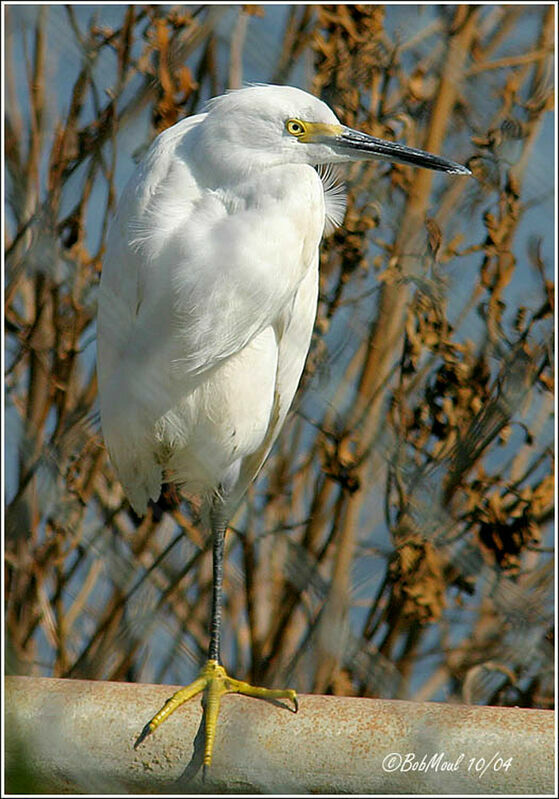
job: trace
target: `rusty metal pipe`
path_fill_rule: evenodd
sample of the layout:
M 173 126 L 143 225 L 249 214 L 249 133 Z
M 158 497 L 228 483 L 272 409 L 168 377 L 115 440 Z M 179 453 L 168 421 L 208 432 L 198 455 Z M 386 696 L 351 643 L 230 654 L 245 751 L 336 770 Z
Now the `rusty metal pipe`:
M 7 790 L 31 779 L 38 793 L 118 793 L 140 791 L 155 793 L 230 793 L 493 794 L 552 794 L 554 790 L 554 715 L 551 711 L 303 695 L 298 715 L 271 703 L 233 695 L 224 698 L 219 721 L 213 764 L 204 784 L 201 769 L 202 746 L 200 701 L 194 700 L 181 708 L 135 752 L 132 745 L 140 729 L 175 688 L 170 686 L 22 677 L 5 678 L 5 735 L 7 766 Z

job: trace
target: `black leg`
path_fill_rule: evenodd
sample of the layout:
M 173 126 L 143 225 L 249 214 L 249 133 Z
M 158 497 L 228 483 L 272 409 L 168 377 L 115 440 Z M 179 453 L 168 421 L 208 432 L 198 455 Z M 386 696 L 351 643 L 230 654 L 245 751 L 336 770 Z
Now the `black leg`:
M 220 663 L 220 650 L 222 603 L 222 594 L 224 559 L 224 547 L 227 524 L 223 511 L 223 502 L 216 497 L 211 512 L 211 523 L 213 542 L 213 578 L 210 632 L 209 659 Z

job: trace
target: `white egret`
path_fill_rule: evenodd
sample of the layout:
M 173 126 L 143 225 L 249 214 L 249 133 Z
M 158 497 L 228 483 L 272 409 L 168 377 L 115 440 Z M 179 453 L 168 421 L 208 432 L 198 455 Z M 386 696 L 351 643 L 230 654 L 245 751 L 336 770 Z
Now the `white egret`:
M 205 113 L 182 120 L 156 138 L 125 189 L 110 231 L 100 286 L 98 318 L 98 368 L 102 427 L 108 452 L 131 505 L 140 516 L 159 496 L 162 482 L 170 481 L 203 499 L 213 538 L 213 591 L 208 662 L 196 681 L 173 696 L 143 729 L 136 746 L 188 698 L 207 691 L 204 766 L 210 765 L 220 699 L 227 692 L 292 701 L 297 710 L 295 691 L 256 688 L 229 677 L 220 662 L 220 629 L 224 539 L 228 521 L 267 457 L 288 412 L 304 366 L 316 312 L 318 289 L 318 248 L 326 226 L 342 223 L 346 202 L 336 186 L 321 177 L 315 166 L 376 158 L 462 175 L 470 174 L 467 168 L 438 156 L 372 137 L 344 126 L 325 103 L 297 88 L 282 86 L 250 86 L 211 100 Z

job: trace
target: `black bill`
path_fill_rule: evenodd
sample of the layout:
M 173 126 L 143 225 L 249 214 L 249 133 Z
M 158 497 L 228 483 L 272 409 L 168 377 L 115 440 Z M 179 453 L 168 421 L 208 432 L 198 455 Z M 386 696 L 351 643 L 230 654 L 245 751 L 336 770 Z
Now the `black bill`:
M 471 175 L 471 171 L 466 167 L 454 161 L 417 149 L 409 147 L 397 142 L 392 142 L 374 137 L 344 126 L 342 133 L 335 137 L 335 147 L 341 151 L 350 151 L 359 152 L 364 157 L 376 158 L 408 165 L 412 165 L 451 174 Z

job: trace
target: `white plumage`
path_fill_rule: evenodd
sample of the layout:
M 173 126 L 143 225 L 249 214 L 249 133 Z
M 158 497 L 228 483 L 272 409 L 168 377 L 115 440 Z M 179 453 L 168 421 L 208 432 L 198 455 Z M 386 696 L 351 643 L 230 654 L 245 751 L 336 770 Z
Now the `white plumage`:
M 250 87 L 214 100 L 208 113 L 186 119 L 158 136 L 126 188 L 110 232 L 100 288 L 98 323 L 98 364 L 102 429 L 111 458 L 133 508 L 143 515 L 149 499 L 157 500 L 163 478 L 178 482 L 189 492 L 210 494 L 223 486 L 233 508 L 260 468 L 283 423 L 299 381 L 310 342 L 318 293 L 318 247 L 326 222 L 325 188 L 318 174 L 307 162 L 312 145 L 304 146 L 284 132 L 285 119 L 296 116 L 339 125 L 333 113 L 320 101 L 295 88 Z M 338 189 L 327 174 L 332 198 L 330 218 L 340 223 L 345 208 Z M 282 149 L 266 134 L 269 125 L 279 141 L 286 136 Z M 296 163 L 281 163 L 287 152 Z
M 309 345 L 316 309 L 318 285 L 318 247 L 323 234 L 343 221 L 345 196 L 325 165 L 364 158 L 383 158 L 466 175 L 470 171 L 445 159 L 366 135 L 342 126 L 327 104 L 293 87 L 251 86 L 211 100 L 207 112 L 179 122 L 156 139 L 126 187 L 110 232 L 100 287 L 98 319 L 98 367 L 102 429 L 111 458 L 133 508 L 142 515 L 150 499 L 157 500 L 163 479 L 178 482 L 188 491 L 209 497 L 221 490 L 230 514 L 262 465 L 280 429 L 297 388 Z

